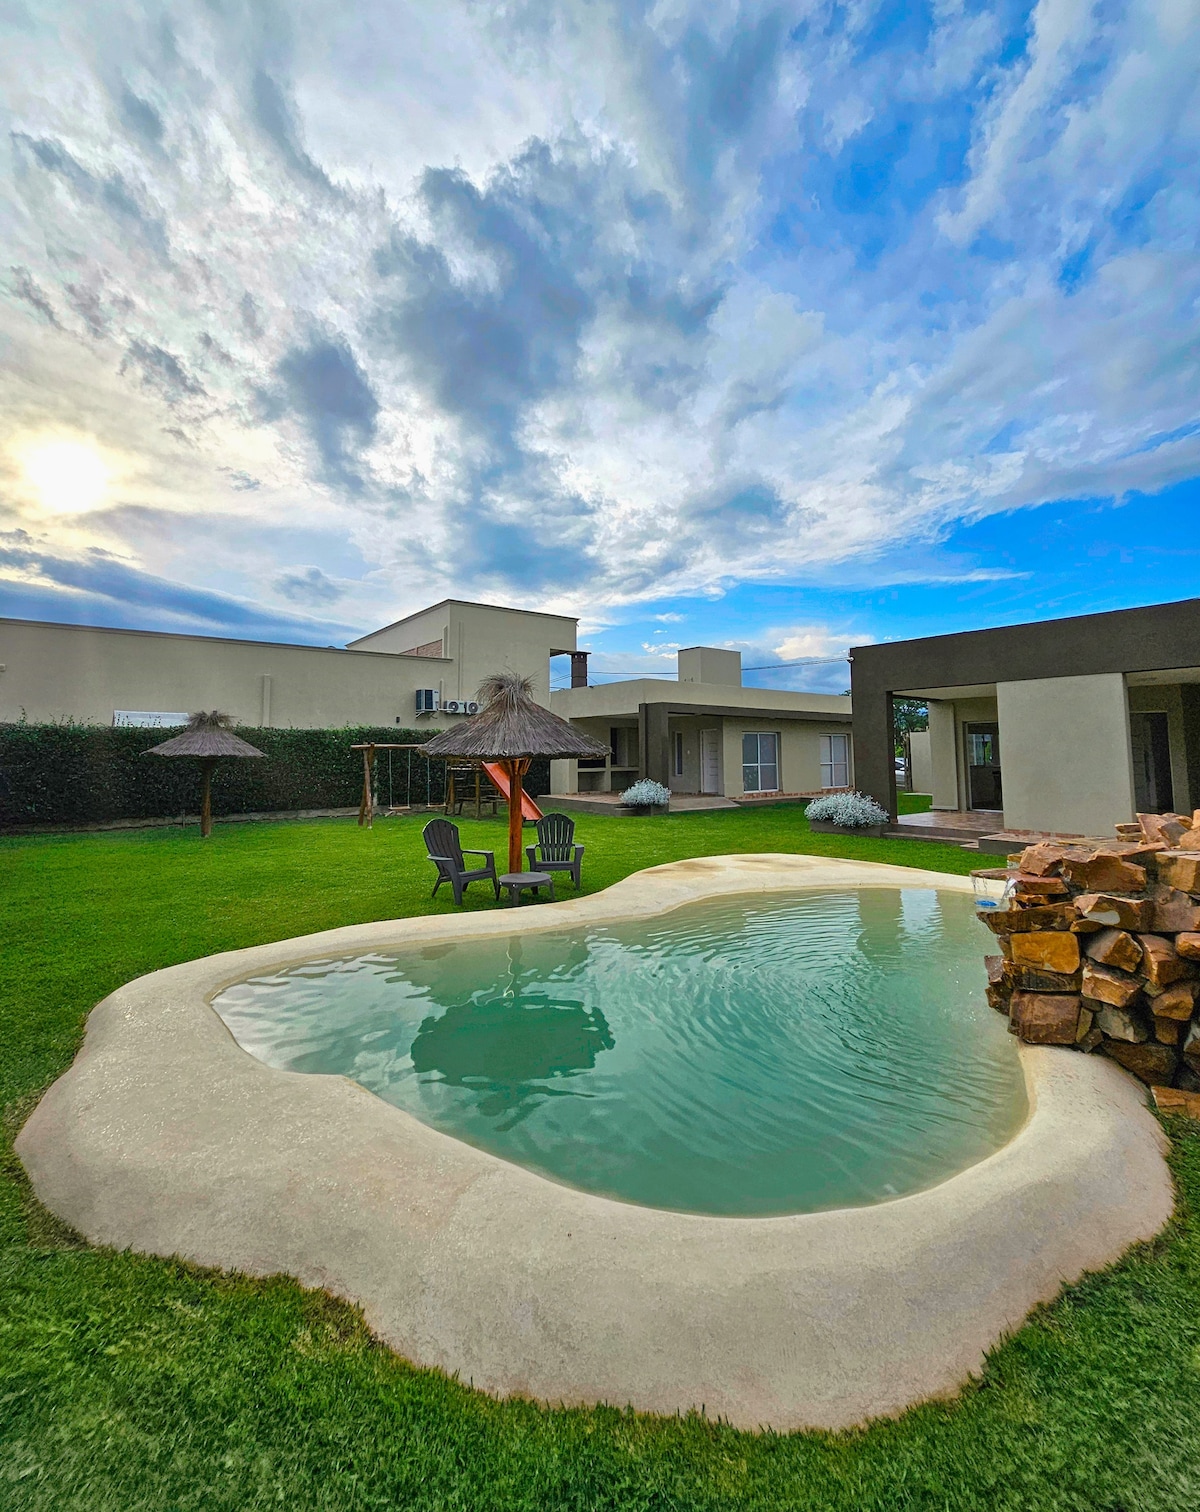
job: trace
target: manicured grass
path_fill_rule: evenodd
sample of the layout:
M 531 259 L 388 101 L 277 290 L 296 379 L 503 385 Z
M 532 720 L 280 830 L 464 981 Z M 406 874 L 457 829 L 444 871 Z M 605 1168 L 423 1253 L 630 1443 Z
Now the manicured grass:
M 91 1004 L 134 975 L 198 955 L 346 923 L 452 909 L 445 892 L 432 904 L 417 819 L 395 819 L 362 833 L 352 822 L 219 826 L 210 843 L 174 830 L 0 841 L 0 1100 L 9 1110 L 0 1198 L 0 1507 L 52 1509 L 457 1508 L 684 1509 L 1077 1509 L 1088 1512 L 1176 1512 L 1200 1504 L 1200 1232 L 1191 1214 L 1200 1195 L 1200 1140 L 1181 1123 L 1173 1127 L 1181 1209 L 1168 1234 L 1109 1272 L 1076 1286 L 991 1356 L 984 1378 L 958 1398 L 852 1434 L 747 1435 L 701 1419 L 652 1419 L 617 1410 L 551 1411 L 523 1402 L 497 1403 L 435 1373 L 413 1369 L 375 1344 L 352 1309 L 282 1280 L 259 1282 L 78 1246 L 27 1194 L 10 1138 L 39 1091 L 70 1062 Z M 743 851 L 801 851 L 967 872 L 979 859 L 952 846 L 810 834 L 799 808 L 628 819 L 581 816 L 587 892 L 643 866 L 691 855 Z M 464 843 L 504 850 L 503 821 L 464 822 Z M 492 906 L 481 889 L 468 906 Z

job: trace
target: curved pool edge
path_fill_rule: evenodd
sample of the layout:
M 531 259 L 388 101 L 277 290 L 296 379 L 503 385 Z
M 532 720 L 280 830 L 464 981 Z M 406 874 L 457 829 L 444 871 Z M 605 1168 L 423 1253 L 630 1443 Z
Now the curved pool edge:
M 520 1394 L 555 1403 L 608 1402 L 661 1413 L 700 1407 L 743 1428 L 846 1427 L 958 1389 L 999 1339 L 1065 1285 L 1161 1230 L 1174 1205 L 1162 1131 L 1146 1107 L 1144 1089 L 1111 1061 L 1045 1048 L 1021 1047 L 1031 1114 L 1013 1139 L 989 1158 L 928 1190 L 875 1206 L 772 1218 L 720 1218 L 641 1208 L 565 1187 L 429 1128 L 346 1079 L 275 1071 L 240 1049 L 208 1001 L 231 982 L 299 960 L 484 934 L 551 929 L 654 913 L 720 894 L 836 886 L 905 885 L 969 892 L 969 879 L 905 868 L 792 856 L 743 856 L 680 862 L 636 874 L 602 893 L 552 906 L 361 925 L 190 962 L 130 982 L 93 1010 L 83 1050 L 27 1121 L 16 1144 L 39 1199 L 91 1241 L 258 1275 L 285 1273 L 358 1303 L 378 1336 L 414 1363 L 439 1367 L 497 1395 Z

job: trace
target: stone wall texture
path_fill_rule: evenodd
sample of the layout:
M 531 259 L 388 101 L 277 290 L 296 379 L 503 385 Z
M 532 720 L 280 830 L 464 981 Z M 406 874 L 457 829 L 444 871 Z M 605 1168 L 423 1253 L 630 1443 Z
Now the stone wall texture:
M 1150 1086 L 1200 1094 L 1200 809 L 1192 815 L 1139 815 L 1137 824 L 1120 824 L 1113 842 L 1040 842 L 1009 858 L 1009 867 L 975 873 L 983 878 L 1005 878 L 1011 884 L 1003 906 L 980 912 L 996 938 L 1000 954 L 987 956 L 989 1002 L 1008 1017 L 1010 1030 L 1026 1043 L 1061 1046 L 1108 1055 Z

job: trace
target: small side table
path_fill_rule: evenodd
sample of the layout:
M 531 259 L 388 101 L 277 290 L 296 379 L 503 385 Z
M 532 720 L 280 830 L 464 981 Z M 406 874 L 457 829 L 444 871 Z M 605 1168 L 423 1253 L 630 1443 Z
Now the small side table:
M 554 880 L 552 874 L 536 871 L 527 871 L 502 874 L 498 879 L 500 886 L 509 890 L 509 906 L 519 905 L 521 893 L 526 890 L 538 891 L 545 886 L 549 887 L 551 901 L 555 901 Z

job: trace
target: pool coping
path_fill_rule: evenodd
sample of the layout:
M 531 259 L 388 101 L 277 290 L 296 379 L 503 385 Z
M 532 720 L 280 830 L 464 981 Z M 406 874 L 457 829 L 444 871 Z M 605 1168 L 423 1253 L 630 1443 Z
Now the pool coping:
M 282 1272 L 359 1304 L 375 1333 L 410 1361 L 440 1368 L 492 1393 L 570 1404 L 604 1402 L 664 1413 L 697 1409 L 745 1428 L 844 1428 L 956 1390 L 981 1367 L 986 1351 L 1068 1283 L 1161 1231 L 1174 1206 L 1163 1133 L 1146 1106 L 1145 1088 L 1109 1059 L 1022 1045 L 1030 1115 L 1002 1149 L 931 1189 L 874 1206 L 768 1218 L 703 1216 L 638 1207 L 561 1185 L 430 1128 L 347 1079 L 272 1070 L 240 1048 L 209 1002 L 231 983 L 305 959 L 653 916 L 708 897 L 842 886 L 902 886 L 970 893 L 970 879 L 910 868 L 806 856 L 744 855 L 690 859 L 638 872 L 600 893 L 545 905 L 358 925 L 205 958 L 139 977 L 93 1009 L 82 1050 L 27 1120 L 16 1146 L 40 1201 L 92 1242 L 263 1276 Z

